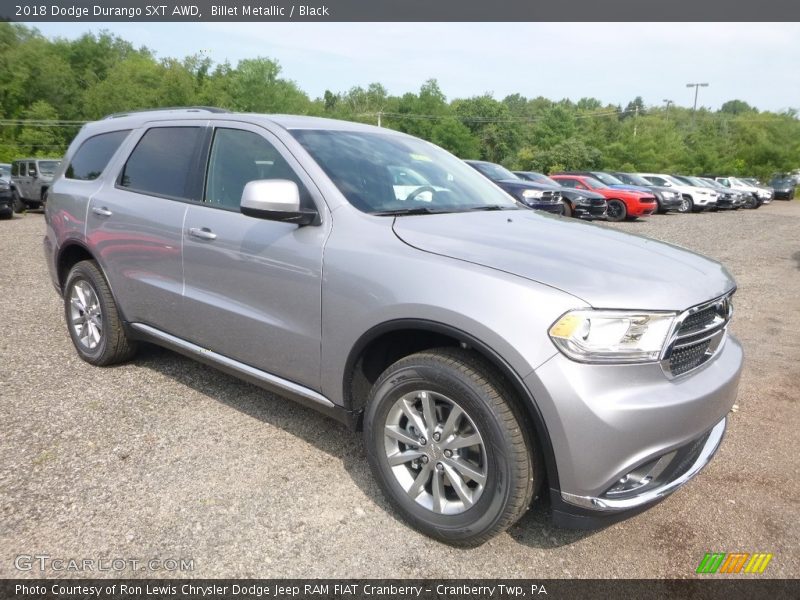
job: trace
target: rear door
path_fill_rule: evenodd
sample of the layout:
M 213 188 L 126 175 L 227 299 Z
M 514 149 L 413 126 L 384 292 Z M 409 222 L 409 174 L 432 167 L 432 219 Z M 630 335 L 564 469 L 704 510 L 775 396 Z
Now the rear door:
M 160 123 L 135 132 L 125 147 L 129 153 L 113 179 L 92 197 L 87 222 L 87 235 L 101 262 L 127 321 L 144 323 L 177 335 L 181 317 L 183 280 L 181 247 L 183 221 L 190 202 L 200 198 L 201 190 L 198 174 L 207 139 L 206 125 L 183 121 L 175 123 Z
M 321 334 L 322 251 L 330 223 L 323 214 L 321 225 L 302 226 L 241 215 L 239 206 L 243 188 L 248 181 L 263 179 L 289 179 L 298 185 L 304 207 L 324 210 L 324 202 L 312 181 L 277 137 L 261 127 L 223 121 L 216 124 L 211 145 L 202 204 L 189 206 L 184 227 L 185 314 L 192 322 L 186 326 L 187 338 L 198 345 L 262 370 L 318 390 Z

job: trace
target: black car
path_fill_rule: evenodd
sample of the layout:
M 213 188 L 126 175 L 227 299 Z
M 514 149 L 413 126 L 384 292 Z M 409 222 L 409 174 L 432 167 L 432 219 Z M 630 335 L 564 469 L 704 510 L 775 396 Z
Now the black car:
M 530 208 L 560 215 L 564 213 L 560 187 L 555 187 L 522 180 L 507 169 L 497 164 L 485 161 L 465 160 L 464 162 L 492 181 L 502 189 L 526 206 Z
M 662 214 L 672 210 L 677 211 L 683 206 L 683 199 L 681 194 L 669 188 L 652 184 L 646 179 L 634 173 L 618 172 L 610 172 L 608 173 L 625 184 L 649 189 L 655 197 L 658 204 L 657 212 Z
M 0 219 L 10 219 L 13 215 L 13 194 L 11 189 L 10 180 L 0 176 Z
M 606 219 L 607 203 L 605 197 L 595 192 L 564 187 L 554 180 L 541 173 L 529 171 L 515 171 L 514 174 L 521 179 L 539 184 L 559 187 L 564 203 L 564 215 L 588 220 L 597 219 Z
M 773 176 L 768 185 L 774 189 L 774 199 L 780 199 L 793 200 L 795 193 L 795 180 L 790 174 L 779 174 Z

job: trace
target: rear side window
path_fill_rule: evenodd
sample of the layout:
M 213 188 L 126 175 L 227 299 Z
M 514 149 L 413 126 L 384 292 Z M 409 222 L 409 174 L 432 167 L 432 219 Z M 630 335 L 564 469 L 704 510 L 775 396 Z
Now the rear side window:
M 148 130 L 141 139 L 127 161 L 120 178 L 119 185 L 124 188 L 143 193 L 182 199 L 190 198 L 189 179 L 202 139 L 203 129 L 199 127 L 162 127 Z
M 131 130 L 121 130 L 97 135 L 85 140 L 76 153 L 65 173 L 65 178 L 81 180 L 93 180 L 100 176 L 113 155 L 127 136 Z
M 11 175 L 14 176 L 18 176 L 19 174 L 19 170 L 20 164 L 16 162 L 12 163 L 11 171 Z

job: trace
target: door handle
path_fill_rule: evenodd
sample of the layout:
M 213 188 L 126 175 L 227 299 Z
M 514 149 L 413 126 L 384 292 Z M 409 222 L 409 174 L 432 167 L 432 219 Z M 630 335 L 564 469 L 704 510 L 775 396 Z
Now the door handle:
M 190 228 L 188 231 L 189 235 L 196 238 L 204 240 L 215 240 L 218 236 L 208 228 L 204 227 L 202 228 Z
M 114 213 L 105 207 L 95 207 L 91 209 L 93 210 L 92 211 L 95 215 L 103 217 L 108 217 L 112 215 Z

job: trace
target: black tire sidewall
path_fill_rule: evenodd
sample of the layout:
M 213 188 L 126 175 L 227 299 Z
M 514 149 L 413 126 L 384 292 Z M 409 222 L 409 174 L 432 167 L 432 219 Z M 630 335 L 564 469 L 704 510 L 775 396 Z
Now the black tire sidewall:
M 624 220 L 627 216 L 627 208 L 625 204 L 622 200 L 616 199 L 612 199 L 607 202 L 610 207 L 612 204 L 621 206 L 621 212 L 618 216 L 612 217 L 607 215 L 608 221 L 616 222 Z
M 481 399 L 481 394 L 458 372 L 428 365 L 419 364 L 398 369 L 376 385 L 365 414 L 364 431 L 366 450 L 370 464 L 383 489 L 405 517 L 424 532 L 444 540 L 456 541 L 476 536 L 490 529 L 502 516 L 510 493 L 512 472 L 501 428 L 485 400 Z M 473 507 L 457 515 L 438 515 L 416 503 L 402 488 L 392 472 L 385 455 L 383 430 L 389 410 L 402 395 L 420 389 L 441 393 L 456 402 L 470 416 L 483 438 L 487 459 L 488 474 L 482 495 Z
M 95 364 L 101 362 L 107 348 L 110 328 L 109 319 L 109 311 L 117 308 L 109 306 L 99 287 L 97 278 L 102 276 L 97 270 L 92 268 L 85 263 L 79 263 L 69 272 L 64 288 L 64 311 L 68 332 L 79 355 L 88 362 Z M 83 346 L 77 336 L 71 323 L 69 298 L 74 285 L 80 281 L 84 281 L 90 285 L 98 299 L 101 310 L 101 316 L 103 331 L 100 342 L 94 350 L 90 350 Z

